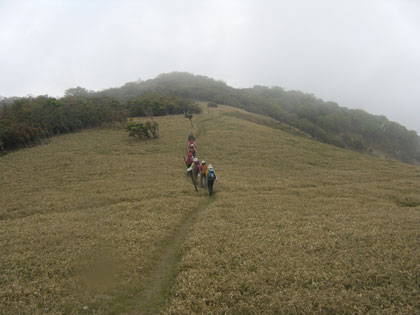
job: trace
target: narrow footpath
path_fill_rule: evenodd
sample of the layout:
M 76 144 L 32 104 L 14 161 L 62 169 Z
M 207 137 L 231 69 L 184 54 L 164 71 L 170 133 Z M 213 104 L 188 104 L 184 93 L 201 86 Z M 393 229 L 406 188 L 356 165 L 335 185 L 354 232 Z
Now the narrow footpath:
M 158 314 L 163 310 L 168 299 L 172 287 L 177 274 L 177 267 L 182 257 L 182 248 L 191 228 L 194 224 L 199 214 L 205 210 L 215 199 L 213 198 L 205 198 L 184 218 L 160 255 L 155 266 L 150 273 L 143 278 L 142 283 L 143 290 L 137 295 L 130 309 L 132 310 L 126 314 Z M 215 119 L 212 118 L 208 119 L 204 119 L 198 122 L 197 127 L 196 139 L 205 134 L 204 122 Z
M 177 273 L 176 269 L 180 260 L 182 257 L 182 246 L 188 235 L 191 227 L 194 225 L 198 215 L 208 207 L 212 203 L 214 199 L 204 199 L 196 208 L 191 211 L 178 228 L 164 250 L 161 254 L 155 267 L 152 272 L 143 279 L 143 284 L 145 288 L 136 298 L 135 309 L 128 314 L 159 314 L 162 310 L 164 308 Z

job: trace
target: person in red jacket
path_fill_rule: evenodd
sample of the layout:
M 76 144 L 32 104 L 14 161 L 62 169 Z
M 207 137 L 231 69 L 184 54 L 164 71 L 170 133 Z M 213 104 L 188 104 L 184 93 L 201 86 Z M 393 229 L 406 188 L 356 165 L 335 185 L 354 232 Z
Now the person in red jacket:
M 190 151 L 188 155 L 188 156 L 185 161 L 187 166 L 187 176 L 191 176 L 192 178 L 193 174 L 194 162 L 194 157 Z
M 196 156 L 196 151 L 197 151 L 195 146 L 194 144 L 190 144 L 189 147 L 189 152 L 192 152 L 193 155 Z
M 194 167 L 193 165 L 194 175 L 195 180 L 197 183 L 197 180 L 200 168 L 200 163 L 198 159 L 199 158 L 194 158 Z

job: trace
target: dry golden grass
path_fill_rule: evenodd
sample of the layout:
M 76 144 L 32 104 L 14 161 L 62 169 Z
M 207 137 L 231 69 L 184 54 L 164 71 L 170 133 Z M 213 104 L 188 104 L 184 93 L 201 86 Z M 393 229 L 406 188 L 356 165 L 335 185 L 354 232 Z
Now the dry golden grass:
M 391 161 L 380 160 L 290 135 L 242 120 L 223 117 L 206 123 L 206 134 L 199 140 L 205 154 L 213 161 L 220 182 L 216 183 L 216 201 L 199 218 L 186 242 L 171 300 L 165 312 L 171 314 L 211 313 L 216 314 L 264 314 L 345 313 L 411 314 L 420 312 L 420 292 L 419 287 L 420 267 L 419 209 L 420 203 L 420 168 Z M 223 107 L 220 112 L 231 111 Z
M 195 125 L 199 121 L 198 155 L 214 165 L 218 177 L 215 200 L 204 209 L 205 190 L 195 193 L 186 176 L 182 159 L 190 122 L 181 116 L 159 118 L 161 136 L 158 140 L 136 141 L 121 130 L 91 130 L 55 138 L 50 144 L 12 153 L 0 159 L 0 271 L 0 313 L 106 313 L 127 311 L 135 304 L 130 297 L 142 291 L 147 276 L 156 264 L 164 266 L 161 253 L 183 226 L 190 224 L 192 229 L 186 237 L 176 279 L 164 313 L 171 314 L 210 313 L 221 314 L 379 313 L 384 314 L 420 312 L 419 283 L 420 239 L 419 234 L 420 168 L 396 162 L 376 159 L 295 136 L 269 127 L 274 122 L 231 108 L 222 106 L 193 118 Z
M 155 263 L 156 256 L 179 225 L 200 202 L 201 197 L 196 195 L 190 182 L 186 178 L 182 158 L 185 149 L 189 122 L 181 116 L 158 118 L 161 128 L 161 136 L 158 140 L 138 141 L 128 137 L 124 130 L 90 130 L 54 138 L 50 144 L 12 153 L 2 158 L 0 162 L 0 249 L 0 313 L 38 313 L 47 312 L 79 313 L 85 305 L 95 310 L 106 308 L 115 301 L 124 302 L 121 297 L 142 286 L 141 279 Z

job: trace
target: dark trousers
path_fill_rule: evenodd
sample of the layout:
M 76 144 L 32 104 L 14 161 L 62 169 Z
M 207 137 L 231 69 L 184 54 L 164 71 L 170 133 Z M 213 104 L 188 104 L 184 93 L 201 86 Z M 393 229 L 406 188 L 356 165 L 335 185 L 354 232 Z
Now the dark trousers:
M 213 194 L 213 189 L 214 181 L 208 181 L 208 187 L 209 195 L 212 196 Z
M 191 176 L 192 178 L 193 174 L 193 170 L 189 171 L 187 171 L 187 177 Z M 191 167 L 191 164 L 187 164 L 187 169 Z
M 206 176 L 205 174 L 201 174 L 200 177 L 200 186 L 203 187 L 203 181 L 205 186 L 206 184 Z

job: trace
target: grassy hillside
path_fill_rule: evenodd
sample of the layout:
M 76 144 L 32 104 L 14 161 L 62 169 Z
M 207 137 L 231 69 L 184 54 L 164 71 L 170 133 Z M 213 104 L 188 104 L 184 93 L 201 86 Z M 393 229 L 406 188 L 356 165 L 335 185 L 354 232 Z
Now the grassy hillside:
M 254 86 L 254 88 L 236 89 L 223 82 L 206 77 L 180 72 L 174 72 L 160 75 L 147 81 L 130 82 L 120 87 L 96 92 L 79 87 L 66 90 L 65 97 L 57 99 L 44 96 L 0 100 L 0 155 L 12 149 L 31 146 L 55 135 L 76 131 L 86 128 L 99 127 L 105 124 L 124 123 L 128 117 L 161 116 L 171 114 L 196 113 L 200 112 L 191 100 L 220 103 L 242 109 L 252 113 L 271 117 L 281 125 L 319 141 L 373 156 L 399 160 L 408 163 L 420 165 L 420 138 L 415 131 L 408 130 L 403 126 L 389 120 L 384 116 L 375 116 L 364 111 L 345 108 L 333 102 L 325 102 L 311 94 L 295 91 L 287 91 L 279 87 Z
M 415 131 L 410 131 L 397 123 L 390 121 L 384 116 L 378 116 L 370 114 L 362 110 L 357 110 L 340 107 L 337 103 L 324 101 L 311 94 L 291 90 L 287 91 L 280 87 L 255 86 L 251 88 L 237 89 L 229 86 L 224 82 L 215 80 L 205 76 L 195 75 L 184 72 L 173 72 L 159 75 L 156 78 L 140 82 L 130 82 L 118 88 L 112 88 L 97 92 L 84 90 L 82 95 L 89 96 L 101 96 L 112 97 L 123 101 L 136 98 L 146 93 L 168 94 L 196 100 L 220 103 L 236 107 L 250 112 L 269 116 L 281 122 L 312 136 L 312 138 L 322 142 L 364 153 L 374 156 L 381 156 L 415 164 L 420 162 L 420 138 Z
M 214 164 L 218 178 L 215 186 L 216 196 L 211 200 L 203 189 L 196 193 L 186 176 L 182 159 L 190 122 L 182 116 L 159 117 L 160 139 L 138 142 L 119 129 L 89 130 L 53 138 L 50 144 L 8 154 L 0 159 L 0 271 L 0 313 L 39 313 L 44 312 L 87 313 L 154 312 L 161 310 L 168 314 L 212 313 L 263 313 L 267 314 L 316 312 L 337 313 L 414 313 L 420 310 L 419 287 L 419 244 L 420 168 L 392 161 L 381 160 L 285 133 L 270 120 L 228 107 L 222 106 L 194 117 L 198 142 L 199 158 Z

